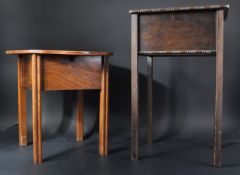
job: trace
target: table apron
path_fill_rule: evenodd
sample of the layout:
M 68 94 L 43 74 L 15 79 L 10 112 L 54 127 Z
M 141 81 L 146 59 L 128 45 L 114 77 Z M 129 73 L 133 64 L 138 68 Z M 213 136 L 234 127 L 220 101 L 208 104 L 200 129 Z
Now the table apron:
M 91 89 L 101 89 L 101 83 L 102 61 L 102 57 L 89 57 L 53 55 L 41 55 L 41 90 L 47 91 L 56 90 L 68 90 Z M 23 75 L 22 84 L 25 88 L 32 88 L 32 63 L 31 56 L 27 55 L 20 57 L 23 59 L 22 64 L 23 64 L 22 75 Z

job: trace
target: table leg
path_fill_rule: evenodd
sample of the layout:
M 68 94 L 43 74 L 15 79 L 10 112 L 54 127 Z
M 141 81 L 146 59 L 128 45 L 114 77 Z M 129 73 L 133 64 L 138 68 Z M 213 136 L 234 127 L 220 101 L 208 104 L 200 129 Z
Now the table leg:
M 78 141 L 82 141 L 84 137 L 84 102 L 83 91 L 79 91 L 77 94 L 77 98 L 76 113 L 76 140 Z
M 99 126 L 99 151 L 100 155 L 104 156 L 107 155 L 108 145 L 108 82 L 109 76 L 108 59 L 107 57 L 103 57 L 103 64 L 101 85 L 100 100 L 100 107 Z
M 26 90 L 22 84 L 23 78 L 23 57 L 22 59 L 20 55 L 18 58 L 18 111 L 19 129 L 19 145 L 22 146 L 26 146 L 27 144 L 27 120 L 26 103 Z
M 147 129 L 147 143 L 150 144 L 152 143 L 152 92 L 153 94 L 152 90 L 153 86 L 152 87 L 153 81 L 153 58 L 151 57 L 147 57 L 147 85 L 148 83 L 147 90 L 147 126 L 148 124 Z
M 223 84 L 223 39 L 224 23 L 223 25 L 224 19 L 224 10 L 219 10 L 221 11 L 217 11 L 216 20 L 216 93 L 215 112 L 215 118 L 214 137 L 214 155 L 213 159 L 214 167 L 220 167 L 221 165 L 221 146 L 222 126 L 222 104 Z
M 138 95 L 138 30 L 137 32 L 138 24 L 138 16 L 136 15 L 131 15 L 131 159 L 133 160 L 137 160 L 138 158 L 138 141 L 139 133 L 138 129 L 139 121 L 139 114 Z
M 42 162 L 42 152 L 41 133 L 41 63 L 40 56 L 35 54 L 33 54 L 32 57 L 32 115 L 33 135 L 33 155 L 34 163 L 36 163 L 37 164 Z
M 105 61 L 106 77 L 105 82 L 106 86 L 105 84 L 106 88 L 105 86 L 106 90 L 105 91 L 106 96 L 105 94 L 106 101 L 105 99 L 106 103 L 105 101 L 106 104 L 105 111 L 106 118 L 105 116 L 106 119 L 105 120 L 105 130 L 104 128 L 105 134 L 105 155 L 109 154 L 108 153 L 108 138 L 109 122 L 109 68 L 108 57 L 105 57 Z

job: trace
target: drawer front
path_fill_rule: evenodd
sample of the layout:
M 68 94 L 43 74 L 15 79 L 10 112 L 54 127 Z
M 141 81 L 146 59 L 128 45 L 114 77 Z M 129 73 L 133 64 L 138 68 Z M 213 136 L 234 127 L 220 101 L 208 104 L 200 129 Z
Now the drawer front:
M 196 12 L 180 13 L 182 12 L 171 14 L 172 13 L 156 14 L 150 14 L 140 15 L 139 24 L 140 36 L 139 51 L 154 51 L 177 50 L 215 50 L 216 46 L 216 28 L 215 24 L 216 12 L 214 11 L 210 11 L 206 12 Z
M 101 79 L 102 61 L 101 57 L 76 57 L 66 56 L 42 55 L 41 60 L 41 75 L 42 89 L 47 91 L 52 90 L 68 90 L 89 89 L 101 89 Z M 31 58 L 24 58 L 24 64 L 23 68 L 24 76 L 23 83 L 26 88 L 31 88 Z

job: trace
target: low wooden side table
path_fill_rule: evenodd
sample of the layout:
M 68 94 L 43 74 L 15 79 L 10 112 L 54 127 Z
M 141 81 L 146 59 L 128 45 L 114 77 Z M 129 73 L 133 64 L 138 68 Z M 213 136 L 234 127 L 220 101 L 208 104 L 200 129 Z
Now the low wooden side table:
M 215 115 L 214 138 L 214 154 L 213 163 L 215 167 L 221 166 L 221 128 L 222 108 L 223 76 L 223 50 L 224 28 L 224 20 L 227 16 L 229 5 L 211 5 L 209 6 L 183 7 L 173 8 L 148 9 L 130 10 L 131 18 L 131 78 L 132 110 L 131 114 L 132 126 L 131 124 L 132 143 L 131 158 L 134 160 L 138 159 L 138 138 L 139 133 L 138 125 L 139 121 L 138 88 L 138 55 L 147 56 L 148 86 L 147 118 L 148 122 L 148 143 L 152 143 L 152 135 L 151 131 L 152 123 L 152 94 L 153 62 L 153 57 L 172 56 L 216 56 L 216 94 Z
M 100 104 L 99 127 L 99 152 L 102 156 L 107 155 L 108 135 L 108 83 L 109 71 L 108 56 L 113 55 L 108 52 L 69 51 L 57 50 L 8 50 L 5 54 L 12 55 L 18 55 L 18 88 L 19 134 L 19 146 L 27 146 L 27 128 L 26 105 L 26 89 L 32 89 L 32 114 L 33 136 L 33 161 L 37 164 L 42 162 L 41 118 L 41 91 L 66 90 L 75 90 L 96 89 L 100 89 Z M 83 128 L 84 121 L 83 112 L 83 91 L 79 91 L 77 96 L 76 129 L 76 140 L 83 140 L 84 133 Z

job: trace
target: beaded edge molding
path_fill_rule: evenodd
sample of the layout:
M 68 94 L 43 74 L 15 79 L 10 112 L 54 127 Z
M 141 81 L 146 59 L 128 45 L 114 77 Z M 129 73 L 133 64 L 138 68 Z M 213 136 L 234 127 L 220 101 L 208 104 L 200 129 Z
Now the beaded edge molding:
M 167 54 L 172 55 L 176 55 L 181 54 L 186 55 L 191 54 L 196 55 L 200 54 L 198 55 L 211 55 L 216 53 L 216 50 L 171 50 L 167 51 L 142 51 L 138 52 L 139 54 L 144 55 L 169 55 Z
M 229 4 L 225 4 L 227 5 L 214 5 L 202 6 L 186 7 L 181 7 L 165 8 L 148 9 L 131 10 L 129 10 L 130 15 L 131 14 L 146 13 L 159 13 L 170 12 L 187 11 L 195 11 L 208 10 L 212 10 L 223 9 L 227 11 L 229 8 L 230 7 Z

